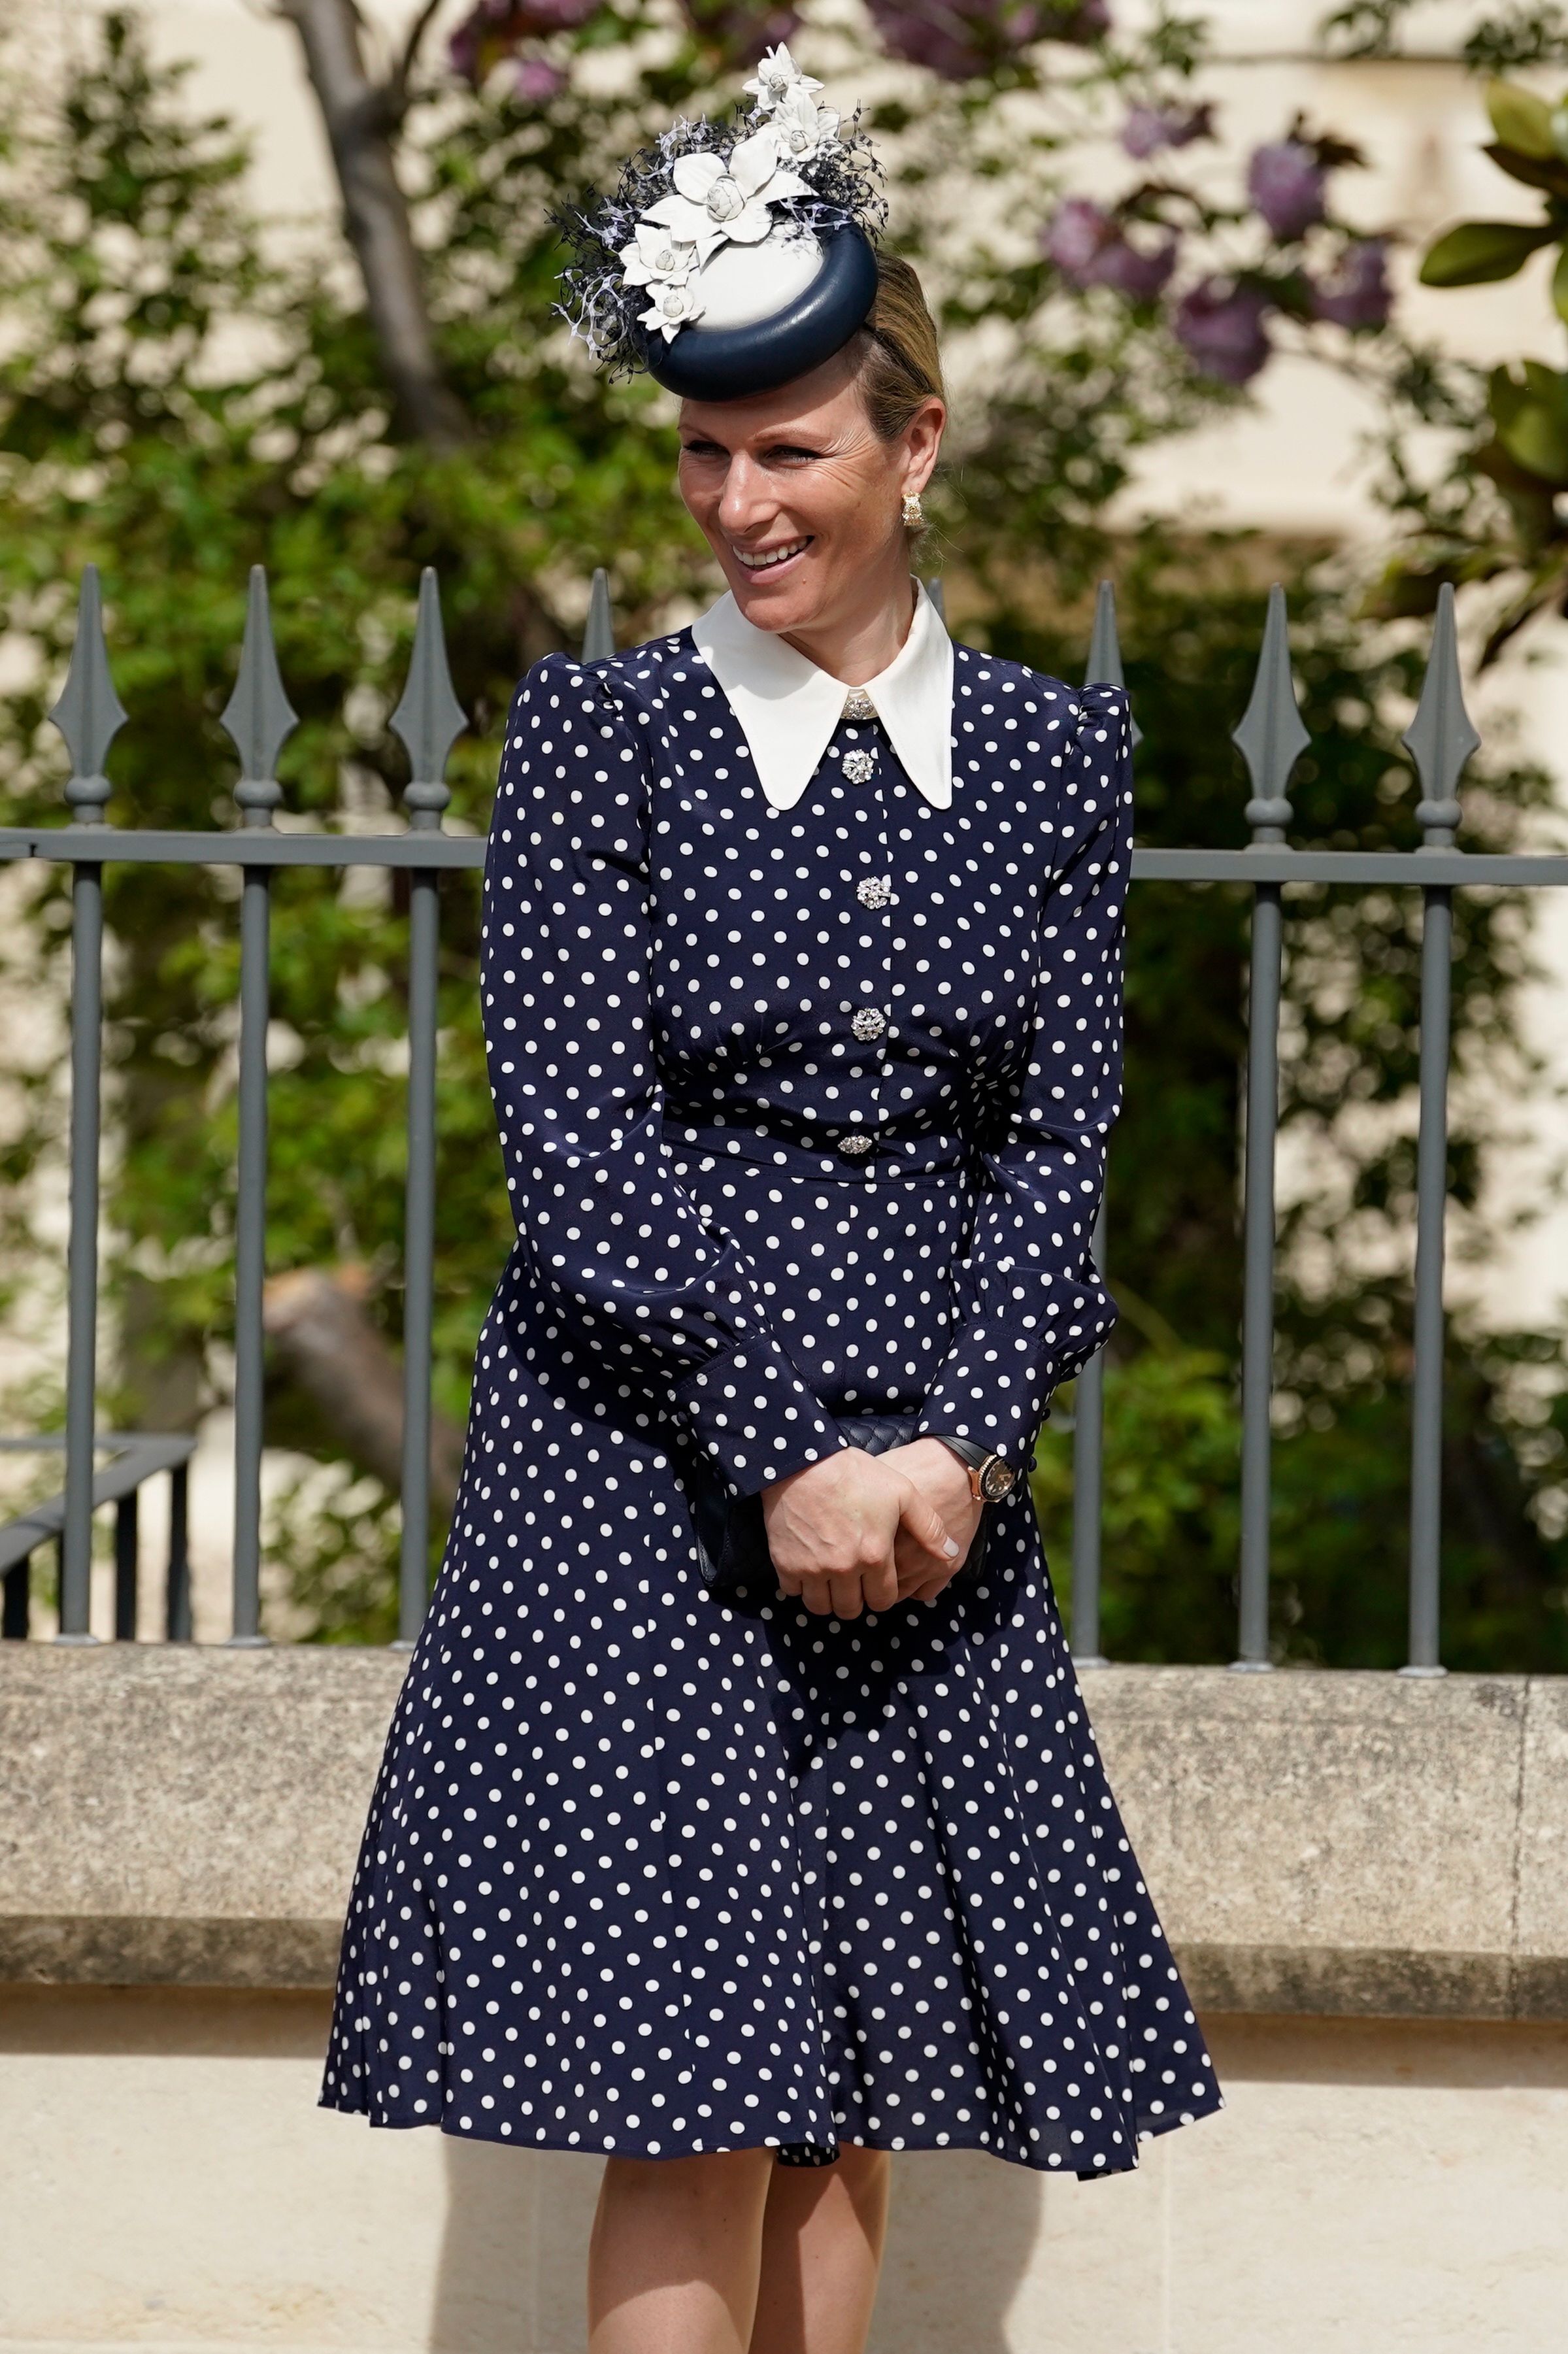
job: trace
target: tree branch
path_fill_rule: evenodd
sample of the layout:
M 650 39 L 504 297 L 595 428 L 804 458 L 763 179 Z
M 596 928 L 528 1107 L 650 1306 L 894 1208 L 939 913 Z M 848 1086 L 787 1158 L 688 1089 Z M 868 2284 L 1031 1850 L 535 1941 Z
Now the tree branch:
M 406 429 L 438 451 L 453 450 L 474 438 L 471 419 L 441 373 L 407 200 L 396 175 L 392 140 L 403 102 L 398 84 L 384 87 L 372 80 L 365 65 L 360 25 L 354 0 L 279 0 L 280 12 L 293 23 L 301 37 L 308 76 L 320 106 L 343 201 L 345 229 L 359 265 L 373 327 L 396 406 Z M 410 37 L 407 62 L 430 13 L 427 5 Z
M 263 1324 L 277 1360 L 316 1408 L 325 1430 L 360 1470 L 368 1471 L 396 1494 L 400 1485 L 403 1418 L 403 1370 L 363 1307 L 364 1276 L 358 1269 L 302 1268 L 270 1279 L 264 1294 Z M 431 1416 L 431 1498 L 439 1515 L 450 1515 L 461 1475 L 464 1433 L 438 1412 Z
M 441 5 L 443 0 L 424 0 L 408 33 L 398 62 L 388 84 L 388 97 L 395 106 L 399 122 L 407 107 L 408 86 L 426 32 Z

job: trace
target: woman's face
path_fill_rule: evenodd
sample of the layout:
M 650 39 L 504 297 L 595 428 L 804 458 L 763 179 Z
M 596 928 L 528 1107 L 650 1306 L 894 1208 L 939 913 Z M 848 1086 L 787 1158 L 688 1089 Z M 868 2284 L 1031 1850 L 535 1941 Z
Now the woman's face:
M 885 442 L 874 431 L 857 385 L 854 362 L 845 354 L 779 391 L 731 402 L 686 401 L 682 405 L 679 484 L 685 504 L 713 549 L 744 617 L 772 633 L 811 631 L 853 620 L 871 599 L 894 591 L 910 570 L 901 513 L 904 496 L 923 490 L 935 465 L 946 414 L 940 400 L 927 400 L 899 440 Z

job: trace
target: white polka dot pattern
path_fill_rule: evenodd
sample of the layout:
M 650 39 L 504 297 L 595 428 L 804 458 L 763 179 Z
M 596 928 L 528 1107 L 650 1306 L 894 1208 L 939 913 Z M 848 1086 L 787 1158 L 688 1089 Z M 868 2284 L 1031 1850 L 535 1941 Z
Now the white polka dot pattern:
M 553 657 L 529 673 L 510 718 L 484 884 L 483 993 L 492 1079 L 519 1236 L 479 1341 L 465 1469 L 442 1575 L 394 1721 L 352 1896 L 323 2103 L 373 2118 L 542 2147 L 662 2154 L 759 2145 L 821 2163 L 844 2140 L 888 2147 L 980 2147 L 1025 2165 L 1091 2175 L 1133 2166 L 1139 2140 L 1219 2105 L 1207 2053 L 1115 1810 L 1068 1659 L 1026 1495 L 996 1507 L 986 1569 L 941 1598 L 849 1624 L 814 1618 L 771 1590 L 715 1599 L 701 1584 L 680 1469 L 700 1448 L 746 1493 L 842 1446 L 839 1415 L 899 1410 L 1025 1460 L 1051 1391 L 1098 1345 L 1113 1313 L 1087 1254 L 1118 1084 L 1120 927 L 1131 827 L 1125 699 L 956 650 L 953 807 L 938 813 L 913 790 L 878 723 L 846 716 L 804 801 L 770 811 L 731 710 L 684 633 L 592 667 Z

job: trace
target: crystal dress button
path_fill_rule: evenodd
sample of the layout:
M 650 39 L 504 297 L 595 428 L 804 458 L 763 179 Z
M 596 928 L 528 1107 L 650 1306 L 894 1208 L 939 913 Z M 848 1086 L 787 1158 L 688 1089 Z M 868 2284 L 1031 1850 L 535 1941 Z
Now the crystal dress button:
M 869 695 L 863 688 L 853 688 L 846 696 L 842 713 L 843 719 L 863 722 L 872 720 L 876 716 L 875 708 Z
M 857 1157 L 870 1151 L 873 1148 L 873 1139 L 863 1134 L 851 1134 L 841 1140 L 838 1148 L 840 1154 L 850 1157 Z
M 847 781 L 855 784 L 863 784 L 870 780 L 876 769 L 876 758 L 873 752 L 857 748 L 847 750 L 842 758 L 842 772 Z
M 868 908 L 880 909 L 888 906 L 892 897 L 892 884 L 886 877 L 868 877 L 861 880 L 856 885 L 856 895 L 860 904 Z
M 853 1033 L 856 1039 L 868 1042 L 881 1037 L 888 1026 L 888 1017 L 882 1010 L 872 1008 L 863 1008 L 853 1015 L 851 1025 Z

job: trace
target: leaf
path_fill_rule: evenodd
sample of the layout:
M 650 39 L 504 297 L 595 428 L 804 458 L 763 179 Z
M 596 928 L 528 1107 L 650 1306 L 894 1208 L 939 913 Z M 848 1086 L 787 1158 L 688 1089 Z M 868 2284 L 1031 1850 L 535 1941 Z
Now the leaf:
M 1518 182 L 1555 196 L 1568 196 L 1568 164 L 1556 157 L 1545 161 L 1521 155 L 1504 146 L 1490 143 L 1482 151 L 1501 170 Z
M 1548 223 L 1538 226 L 1490 221 L 1464 222 L 1439 238 L 1428 250 L 1419 270 L 1420 282 L 1433 287 L 1448 288 L 1502 281 L 1513 277 L 1535 250 L 1557 239 L 1558 231 Z
M 1568 323 L 1568 247 L 1564 247 L 1554 268 L 1552 284 L 1552 295 L 1553 305 L 1560 318 Z
M 1495 483 L 1513 519 L 1522 550 L 1533 557 L 1542 548 L 1563 536 L 1556 515 L 1555 493 L 1552 486 L 1520 465 L 1499 439 L 1490 439 L 1472 451 L 1469 463 L 1476 472 Z M 1493 559 L 1489 572 L 1471 567 L 1467 578 L 1489 577 L 1502 567 L 1499 559 Z
M 1550 405 L 1568 406 L 1568 376 L 1539 361 L 1528 358 L 1521 362 L 1525 390 L 1532 399 Z
M 1568 410 L 1560 404 L 1525 398 L 1506 426 L 1499 424 L 1499 436 L 1507 452 L 1528 472 L 1555 486 L 1568 486 Z
M 1531 486 L 1540 498 L 1544 484 L 1553 491 L 1568 483 L 1568 376 L 1538 361 L 1525 360 L 1518 377 L 1509 366 L 1493 369 L 1489 383 L 1489 407 L 1497 427 L 1497 441 L 1475 456 L 1474 463 L 1511 492 L 1521 482 Z M 1537 538 L 1552 536 L 1551 518 L 1534 515 L 1530 535 Z M 1499 458 L 1516 471 L 1513 482 L 1506 483 Z
M 1521 155 L 1543 159 L 1552 156 L 1552 110 L 1541 97 L 1519 85 L 1499 79 L 1487 84 L 1485 98 L 1489 114 L 1499 143 Z

